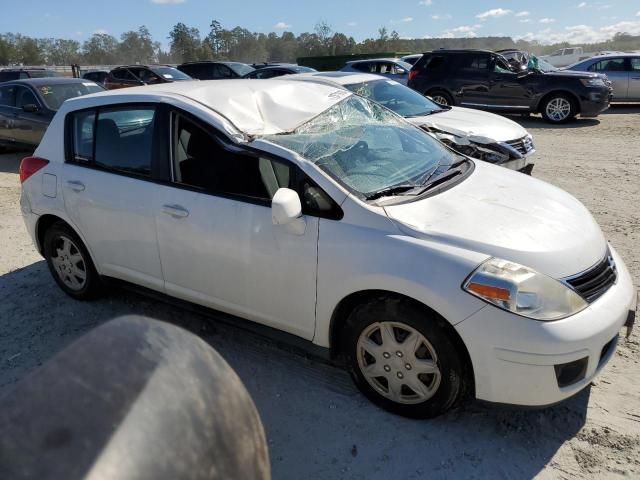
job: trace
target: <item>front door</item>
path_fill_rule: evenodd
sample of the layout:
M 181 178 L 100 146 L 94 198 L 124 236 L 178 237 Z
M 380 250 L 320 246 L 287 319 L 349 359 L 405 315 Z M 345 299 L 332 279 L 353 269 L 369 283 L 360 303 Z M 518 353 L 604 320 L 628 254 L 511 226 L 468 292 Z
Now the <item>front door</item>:
M 44 111 L 42 102 L 36 96 L 30 88 L 25 86 L 16 86 L 15 96 L 16 100 L 15 119 L 16 123 L 15 136 L 17 142 L 27 145 L 38 145 L 44 134 L 50 121 L 50 117 Z M 28 105 L 34 105 L 39 109 L 36 111 L 27 111 L 23 108 Z
M 16 85 L 0 85 L 0 142 L 8 144 L 11 144 L 15 142 L 15 130 L 16 126 L 15 111 L 15 95 Z
M 226 145 L 220 136 L 184 113 L 174 112 L 170 115 L 172 138 L 171 184 L 161 187 L 155 198 L 157 232 L 166 291 L 171 295 L 284 330 L 307 339 L 313 338 L 315 322 L 318 218 L 307 216 L 305 233 L 289 231 L 286 227 L 272 224 L 270 201 L 277 188 L 291 186 L 293 181 L 292 167 L 281 162 L 248 154 Z
M 511 71 L 509 64 L 500 57 L 494 57 L 491 65 L 492 67 L 491 77 L 487 96 L 489 105 L 507 110 L 510 109 L 520 110 L 530 108 L 531 96 L 525 84 L 525 77 L 519 77 L 518 74 Z
M 630 64 L 629 80 L 628 99 L 633 100 L 635 101 L 640 100 L 640 56 L 636 57 L 629 58 Z
M 604 59 L 595 63 L 589 67 L 589 71 L 606 74 L 607 78 L 612 82 L 613 94 L 613 99 L 617 101 L 623 101 L 628 98 L 629 82 L 629 70 L 627 64 L 627 59 L 623 57 L 619 57 L 617 58 L 610 58 Z
M 138 106 L 133 105 L 114 108 L 104 108 L 73 113 L 66 127 L 72 130 L 72 151 L 63 171 L 62 185 L 66 212 L 85 239 L 101 274 L 125 280 L 160 291 L 164 290 L 156 235 L 155 216 L 153 201 L 157 185 L 152 180 L 154 149 L 154 128 L 156 109 L 152 106 Z

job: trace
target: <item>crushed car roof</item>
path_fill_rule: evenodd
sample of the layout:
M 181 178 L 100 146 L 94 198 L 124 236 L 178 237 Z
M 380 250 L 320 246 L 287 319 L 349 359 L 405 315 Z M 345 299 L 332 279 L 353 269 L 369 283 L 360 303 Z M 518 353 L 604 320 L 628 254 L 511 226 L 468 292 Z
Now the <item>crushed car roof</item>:
M 275 80 L 251 80 L 235 79 L 230 80 L 188 81 L 112 90 L 75 99 L 74 105 L 97 98 L 119 97 L 118 102 L 122 101 L 123 97 L 147 97 L 156 100 L 166 95 L 177 96 L 189 99 L 211 109 L 228 120 L 238 131 L 251 136 L 283 133 L 292 131 L 350 95 L 351 93 L 339 87 L 307 82 Z

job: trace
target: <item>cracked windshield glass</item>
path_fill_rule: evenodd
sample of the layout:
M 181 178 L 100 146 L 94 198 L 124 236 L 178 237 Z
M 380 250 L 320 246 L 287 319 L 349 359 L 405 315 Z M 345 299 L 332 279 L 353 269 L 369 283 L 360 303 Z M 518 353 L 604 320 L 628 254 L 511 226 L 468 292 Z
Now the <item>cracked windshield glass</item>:
M 384 108 L 364 98 L 352 95 L 290 133 L 264 136 L 264 139 L 288 148 L 314 163 L 355 193 L 366 198 L 378 192 L 397 186 L 419 186 L 442 164 L 451 163 L 452 154 L 424 132 L 414 127 Z

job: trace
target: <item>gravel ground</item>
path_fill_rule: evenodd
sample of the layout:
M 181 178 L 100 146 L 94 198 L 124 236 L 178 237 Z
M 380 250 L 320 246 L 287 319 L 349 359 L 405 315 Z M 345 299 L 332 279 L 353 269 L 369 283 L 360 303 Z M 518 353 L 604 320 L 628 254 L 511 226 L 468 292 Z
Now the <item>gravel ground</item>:
M 628 341 L 623 341 L 611 363 L 589 389 L 550 409 L 527 411 L 472 404 L 431 421 L 413 421 L 390 415 L 369 404 L 357 391 L 344 371 L 278 347 L 267 338 L 129 292 L 115 291 L 99 301 L 84 304 L 67 298 L 54 284 L 43 261 L 32 246 L 19 215 L 18 160 L 24 153 L 0 155 L 0 394 L 78 336 L 105 321 L 127 313 L 136 313 L 176 323 L 200 335 L 221 353 L 242 378 L 255 401 L 266 426 L 274 479 L 331 479 L 480 478 L 640 478 L 640 353 L 638 329 Z M 580 120 L 565 127 L 550 127 L 536 117 L 516 117 L 534 136 L 538 151 L 534 175 L 566 189 L 587 205 L 632 272 L 635 284 L 640 285 L 640 152 L 636 146 L 640 127 L 640 108 L 620 106 L 595 119 Z

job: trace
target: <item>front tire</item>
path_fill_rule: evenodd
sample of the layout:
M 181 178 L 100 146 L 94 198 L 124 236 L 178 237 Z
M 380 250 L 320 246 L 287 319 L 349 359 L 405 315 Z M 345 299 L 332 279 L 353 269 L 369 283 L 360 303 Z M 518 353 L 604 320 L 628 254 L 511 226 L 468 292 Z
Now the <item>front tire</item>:
M 100 279 L 86 247 L 76 233 L 64 223 L 59 222 L 51 226 L 44 235 L 44 255 L 50 271 L 59 287 L 67 294 L 76 300 L 89 300 L 97 297 L 102 289 Z
M 555 94 L 552 94 L 546 98 L 543 102 L 541 110 L 543 118 L 549 123 L 558 124 L 566 123 L 572 119 L 577 115 L 577 108 L 575 100 L 565 94 L 559 93 Z
M 441 324 L 442 320 L 424 309 L 405 300 L 390 298 L 381 298 L 356 307 L 347 320 L 347 332 L 344 347 L 349 371 L 356 385 L 373 403 L 393 413 L 412 418 L 429 418 L 437 416 L 452 408 L 466 390 L 466 379 L 464 373 L 464 363 L 449 335 Z

